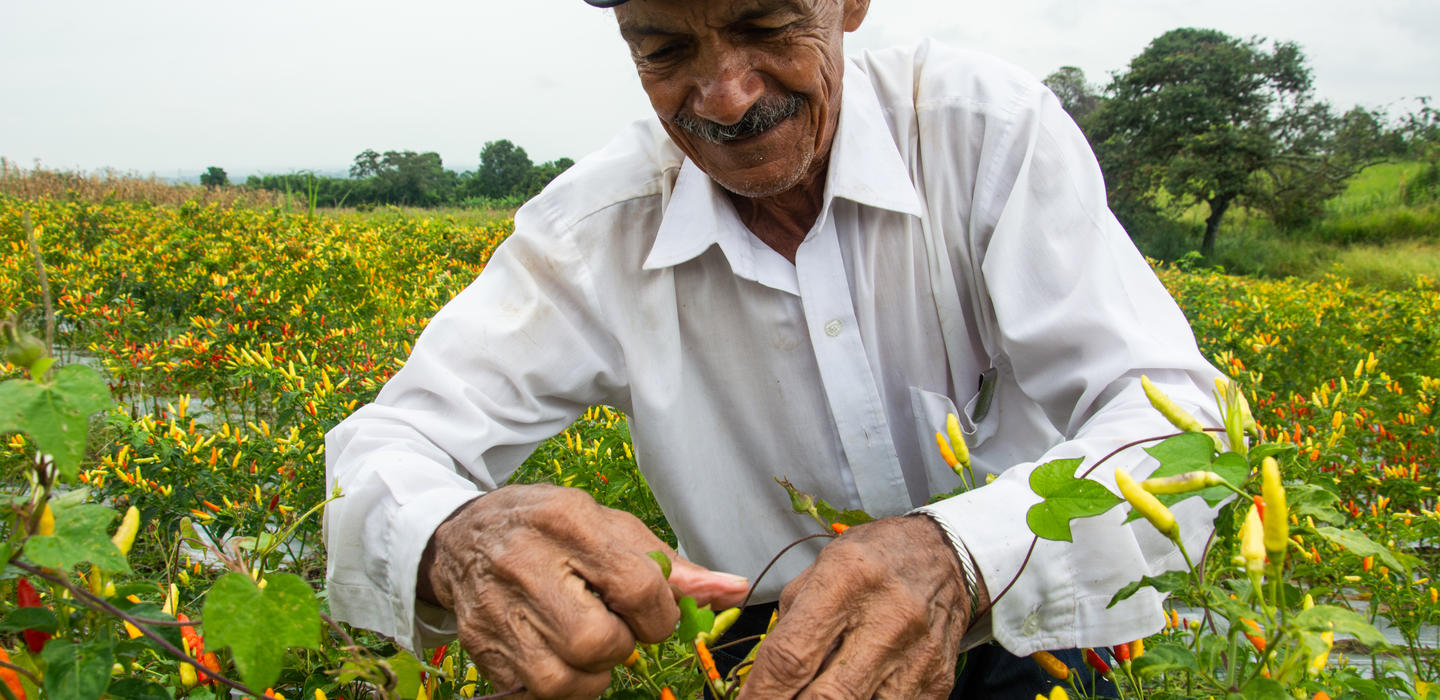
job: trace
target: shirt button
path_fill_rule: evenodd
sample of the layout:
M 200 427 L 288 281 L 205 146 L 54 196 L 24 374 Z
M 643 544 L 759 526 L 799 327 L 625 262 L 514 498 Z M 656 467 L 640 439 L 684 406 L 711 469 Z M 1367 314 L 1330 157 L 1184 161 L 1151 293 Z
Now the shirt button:
M 825 324 L 824 329 L 826 334 L 830 337 L 835 337 L 839 335 L 843 327 L 843 323 L 838 319 L 832 319 Z

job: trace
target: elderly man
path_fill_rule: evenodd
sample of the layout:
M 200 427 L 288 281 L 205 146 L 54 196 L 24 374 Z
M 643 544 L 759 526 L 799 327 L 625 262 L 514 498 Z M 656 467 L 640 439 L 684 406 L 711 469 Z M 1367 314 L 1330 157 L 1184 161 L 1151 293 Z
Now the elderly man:
M 771 478 L 780 475 L 840 506 L 863 508 L 882 519 L 780 562 L 753 599 L 780 602 L 780 621 L 758 656 L 743 697 L 942 698 L 951 692 L 957 653 L 993 638 L 1013 653 L 1120 643 L 1159 629 L 1163 620 L 1153 590 L 1106 609 L 1122 584 L 1179 564 L 1173 546 L 1143 524 L 1123 524 L 1120 512 L 1077 524 L 1075 543 L 1031 543 L 1024 512 L 1036 499 L 1025 479 L 1038 462 L 1059 457 L 1098 458 L 1131 439 L 1170 432 L 1138 387 L 1142 372 L 1192 409 L 1204 404 L 1214 371 L 1198 353 L 1186 322 L 1110 213 L 1095 158 L 1052 94 L 1014 67 L 929 43 L 846 59 L 841 37 L 861 25 L 869 0 L 586 0 L 613 10 L 658 120 L 639 123 L 565 174 L 517 213 L 515 229 L 477 280 L 435 316 L 406 365 L 378 396 L 328 436 L 329 477 L 346 495 L 327 509 L 330 601 L 336 615 L 416 647 L 454 634 L 499 687 L 525 686 L 529 698 L 594 698 L 636 642 L 664 639 L 677 620 L 676 591 L 725 607 L 742 600 L 748 581 L 702 567 L 754 576 L 782 546 L 810 532 Z M 681 558 L 668 582 L 645 553 L 666 548 L 636 520 L 569 488 L 501 485 L 536 445 L 597 402 L 619 407 L 630 415 L 636 457 L 677 535 Z M 951 411 L 961 418 L 979 472 L 994 482 L 930 507 L 916 508 L 957 482 L 935 453 L 933 434 Z M 1208 513 L 1197 506 L 1177 509 L 1197 550 Z M 1123 454 L 1117 463 L 1144 475 L 1145 455 Z M 988 614 L 988 592 L 1009 591 Z

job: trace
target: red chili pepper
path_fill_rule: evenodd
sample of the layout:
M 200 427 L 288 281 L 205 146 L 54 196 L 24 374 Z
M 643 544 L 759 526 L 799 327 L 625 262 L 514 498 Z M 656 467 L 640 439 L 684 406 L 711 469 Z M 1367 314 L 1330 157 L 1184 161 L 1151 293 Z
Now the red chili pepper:
M 280 494 L 276 492 L 272 497 L 268 506 L 268 511 L 273 512 L 276 508 L 279 502 Z
M 1092 649 L 1085 649 L 1084 656 L 1085 663 L 1098 673 L 1102 675 L 1108 675 L 1111 671 L 1110 666 Z
M 187 652 L 192 656 L 199 658 L 204 654 L 204 646 L 203 637 L 197 633 L 192 625 L 185 625 L 181 627 L 182 639 Z M 176 615 L 177 622 L 188 622 L 189 618 L 183 612 Z
M 202 656 L 198 657 L 201 662 L 201 668 L 196 668 L 203 676 L 200 680 L 200 685 L 206 685 L 215 683 L 215 679 L 220 673 L 220 664 L 216 655 L 212 652 L 206 652 Z
M 1112 648 L 1112 652 L 1116 660 L 1122 664 L 1122 665 L 1131 660 L 1130 644 L 1124 644 L 1116 645 Z
M 431 658 L 430 663 L 431 666 L 439 666 L 444 658 L 448 649 L 448 642 L 436 649 Z
M 17 580 L 17 607 L 22 608 L 37 607 L 44 608 L 38 593 L 28 579 L 22 577 Z M 36 654 L 40 653 L 51 637 L 50 633 L 28 628 L 23 631 L 23 636 L 30 651 Z

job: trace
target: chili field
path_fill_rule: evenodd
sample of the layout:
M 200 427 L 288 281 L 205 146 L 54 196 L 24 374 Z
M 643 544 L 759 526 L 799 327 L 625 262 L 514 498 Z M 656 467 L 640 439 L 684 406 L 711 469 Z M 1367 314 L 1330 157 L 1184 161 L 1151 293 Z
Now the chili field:
M 252 206 L 0 195 L 0 317 L 37 338 L 52 334 L 56 367 L 89 367 L 103 384 L 72 468 L 46 467 L 52 447 L 32 403 L 28 417 L 0 402 L 0 473 L 8 505 L 1 529 L 10 565 L 0 579 L 0 692 L 38 697 L 227 697 L 219 675 L 247 694 L 292 697 L 475 697 L 493 692 L 455 644 L 415 659 L 384 639 L 327 622 L 318 507 L 325 499 L 323 434 L 374 394 L 399 367 L 430 315 L 478 274 L 513 223 L 383 211 L 305 214 Z M 1307 670 L 1282 684 L 1289 696 L 1425 697 L 1440 674 L 1440 518 L 1436 497 L 1440 380 L 1440 282 L 1422 277 L 1410 290 L 1371 289 L 1334 276 L 1318 281 L 1273 281 L 1165 267 L 1156 271 L 1186 311 L 1204 352 L 1242 388 L 1269 454 L 1276 455 L 1291 491 L 1290 554 L 1280 598 L 1344 607 L 1385 633 L 1387 642 L 1339 629 Z M 595 406 L 563 433 L 542 444 L 512 480 L 584 487 L 603 504 L 630 510 L 673 543 L 662 514 L 635 468 L 624 415 Z M 694 696 L 705 681 L 685 643 L 643 650 L 646 661 L 614 671 L 616 697 L 657 697 L 662 686 Z M 1183 698 L 1196 679 L 1143 656 L 1125 664 L 1127 695 Z M 1217 585 L 1245 581 L 1231 562 L 1241 509 L 1222 515 L 1206 569 Z M 1204 633 L 1193 607 L 1178 607 L 1172 624 L 1146 642 L 1154 659 L 1190 636 L 1237 640 L 1223 625 Z M 123 521 L 138 531 L 117 562 L 83 543 L 110 539 Z M 246 619 L 246 609 L 297 610 L 305 625 Z M 1256 675 L 1284 676 L 1283 658 L 1249 649 Z M 25 384 L 28 368 L 11 355 L 0 368 L 0 379 Z M 1233 668 L 1239 648 L 1232 644 L 1213 653 Z M 203 616 L 189 627 L 163 624 Z

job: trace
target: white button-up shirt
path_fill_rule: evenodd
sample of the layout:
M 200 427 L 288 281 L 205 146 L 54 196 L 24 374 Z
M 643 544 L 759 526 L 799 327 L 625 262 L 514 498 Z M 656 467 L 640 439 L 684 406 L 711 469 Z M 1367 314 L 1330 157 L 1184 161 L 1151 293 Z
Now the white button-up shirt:
M 1016 577 L 1031 541 L 1024 514 L 1037 499 L 1026 476 L 1039 462 L 1064 457 L 1098 458 L 1131 439 L 1173 432 L 1140 392 L 1142 372 L 1191 409 L 1206 405 L 1214 371 L 1198 353 L 1188 324 L 1107 208 L 1101 174 L 1083 136 L 1047 89 L 1019 70 L 983 56 L 927 44 L 858 56 L 847 63 L 822 212 L 790 263 L 748 232 L 722 190 L 674 146 L 654 119 L 638 124 L 568 171 L 516 214 L 515 229 L 476 281 L 434 316 L 407 362 L 375 399 L 333 430 L 327 440 L 328 481 L 345 495 L 326 509 L 329 599 L 335 616 L 417 647 L 453 633 L 453 618 L 414 599 L 418 561 L 435 526 L 477 492 L 498 488 L 541 440 L 558 433 L 591 404 L 609 404 L 629 414 L 636 456 L 687 557 L 707 567 L 753 577 L 781 547 L 815 530 L 813 521 L 793 514 L 777 475 L 839 507 L 902 515 L 959 483 L 939 457 L 933 437 L 950 411 L 960 414 L 980 479 L 995 482 L 926 509 L 972 554 L 992 595 Z M 1016 584 L 989 616 L 994 636 L 1014 653 L 1124 642 L 1161 627 L 1158 598 L 1150 589 L 1107 611 L 1108 600 L 1125 583 L 1181 564 L 1177 551 L 1143 521 L 1125 526 L 1120 510 L 1074 525 L 1075 543 L 1040 542 Z M 762 583 L 756 600 L 770 599 L 813 558 L 818 546 L 787 555 Z M 1192 502 L 1176 509 L 1199 552 L 1209 512 Z M 1112 463 L 1143 475 L 1154 465 L 1135 450 Z M 1092 477 L 1113 487 L 1113 469 Z

